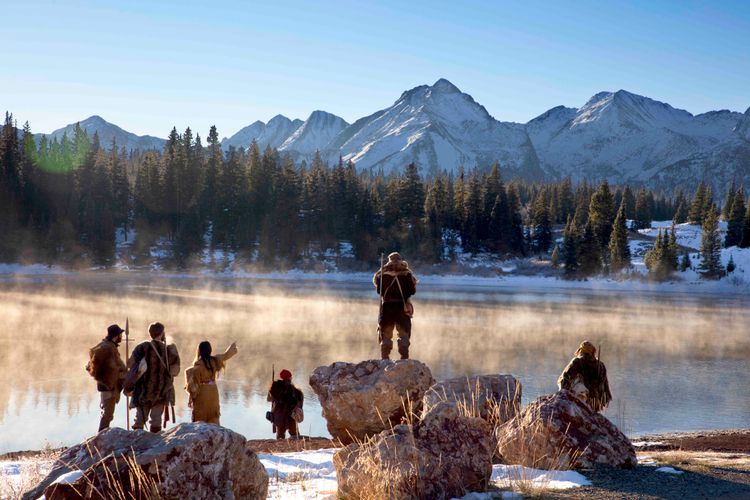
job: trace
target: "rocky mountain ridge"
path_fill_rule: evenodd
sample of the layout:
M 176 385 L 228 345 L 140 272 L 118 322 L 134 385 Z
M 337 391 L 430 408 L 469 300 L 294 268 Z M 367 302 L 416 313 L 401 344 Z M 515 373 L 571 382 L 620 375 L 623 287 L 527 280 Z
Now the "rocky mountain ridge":
M 507 176 L 531 179 L 558 179 L 569 176 L 576 180 L 623 182 L 672 188 L 678 184 L 692 186 L 703 180 L 711 182 L 720 193 L 731 182 L 750 185 L 750 109 L 744 113 L 722 110 L 695 115 L 661 102 L 622 90 L 596 93 L 580 108 L 557 106 L 524 124 L 498 121 L 480 104 L 447 80 L 441 79 L 431 86 L 423 85 L 406 91 L 390 106 L 349 124 L 339 116 L 316 110 L 304 121 L 278 115 L 267 122 L 256 121 L 222 141 L 222 147 L 248 147 L 254 139 L 261 148 L 271 147 L 298 160 L 310 161 L 317 150 L 328 163 L 352 160 L 359 169 L 374 173 L 398 171 L 411 162 L 416 162 L 424 176 L 433 176 L 442 171 L 456 173 L 460 167 L 488 168 L 497 160 Z M 164 140 L 148 136 L 138 137 L 94 115 L 80 123 L 90 136 L 96 131 L 105 147 L 115 138 L 118 144 L 129 149 L 159 149 Z M 51 133 L 49 138 L 61 138 L 64 132 L 71 136 L 74 124 Z

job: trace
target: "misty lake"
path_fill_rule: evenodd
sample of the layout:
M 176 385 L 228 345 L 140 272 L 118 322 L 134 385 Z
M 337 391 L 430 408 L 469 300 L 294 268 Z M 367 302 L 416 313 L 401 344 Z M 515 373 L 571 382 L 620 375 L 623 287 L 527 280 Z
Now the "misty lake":
M 306 397 L 302 435 L 328 436 L 319 403 L 306 381 L 315 367 L 339 361 L 355 362 L 379 357 L 376 335 L 377 297 L 368 280 L 357 274 L 348 282 L 166 277 L 135 273 L 120 274 L 104 272 L 61 276 L 0 277 L 0 359 L 6 378 L 0 389 L 0 452 L 74 444 L 96 433 L 100 403 L 94 382 L 84 370 L 89 348 L 99 342 L 111 322 L 124 326 L 126 315 L 130 318 L 131 338 L 137 342 L 148 338 L 147 325 L 156 320 L 165 324 L 169 340 L 178 346 L 183 370 L 192 364 L 197 344 L 207 338 L 218 353 L 236 340 L 239 351 L 219 380 L 223 424 L 251 439 L 273 437 L 269 423 L 265 421 L 266 393 L 274 369 L 289 368 Z M 717 296 L 571 290 L 498 288 L 487 279 L 478 285 L 431 279 L 421 283 L 416 296 L 411 355 L 429 366 L 436 379 L 475 374 L 512 373 L 521 380 L 524 403 L 556 390 L 556 379 L 581 340 L 588 339 L 601 346 L 614 398 L 605 415 L 630 436 L 653 432 L 750 427 L 750 300 L 726 295 Z M 191 420 L 182 375 L 175 380 L 177 395 L 176 415 L 178 423 Z M 124 397 L 115 413 L 114 426 L 126 427 Z

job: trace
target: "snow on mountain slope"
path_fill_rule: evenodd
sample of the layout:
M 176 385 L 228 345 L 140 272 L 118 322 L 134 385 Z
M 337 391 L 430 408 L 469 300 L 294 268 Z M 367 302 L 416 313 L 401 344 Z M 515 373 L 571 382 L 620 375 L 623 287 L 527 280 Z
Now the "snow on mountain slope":
M 693 187 L 698 184 L 701 180 L 709 182 L 713 187 L 715 193 L 725 193 L 728 186 L 734 183 L 740 186 L 750 186 L 750 107 L 737 121 L 730 134 L 712 148 L 696 152 L 688 157 L 677 161 L 667 166 L 649 179 L 649 183 L 657 187 L 670 187 L 678 185 Z
M 118 126 L 108 122 L 98 115 L 94 115 L 78 123 L 87 134 L 90 141 L 93 138 L 94 134 L 98 134 L 101 146 L 107 149 L 111 147 L 114 138 L 118 148 L 124 148 L 129 151 L 134 150 L 143 150 L 154 149 L 161 150 L 166 141 L 163 139 L 147 135 L 141 136 L 126 131 Z M 41 139 L 42 135 L 46 135 L 50 142 L 56 139 L 60 141 L 65 134 L 70 141 L 75 137 L 75 123 L 56 130 L 49 134 L 34 134 L 37 142 Z
M 488 167 L 495 161 L 499 161 L 503 168 L 525 175 L 539 174 L 537 159 L 523 125 L 498 122 L 483 107 L 446 80 L 440 79 L 432 86 L 420 86 L 405 92 L 391 107 L 358 121 L 333 140 L 327 149 L 329 159 L 342 155 L 345 161 L 353 160 L 359 169 L 374 171 L 399 171 L 414 161 L 425 175 L 433 175 L 441 170 L 454 171 L 460 166 L 471 167 Z
M 711 149 L 728 136 L 741 114 L 724 111 L 706 113 L 695 117 L 688 112 L 657 101 L 621 90 L 616 92 L 602 92 L 595 95 L 567 122 L 560 127 L 560 123 L 570 112 L 559 111 L 561 118 L 557 119 L 543 115 L 526 125 L 545 172 L 559 177 L 569 175 L 575 179 L 608 179 L 614 181 L 646 181 L 667 166 L 689 157 L 699 151 Z
M 284 141 L 288 138 L 304 123 L 298 119 L 292 120 L 280 114 L 272 118 L 267 124 L 261 121 L 257 121 L 245 127 L 230 137 L 226 138 L 221 141 L 222 148 L 226 150 L 231 146 L 237 148 L 242 147 L 247 149 L 254 139 L 262 152 L 268 146 L 272 148 L 279 148 Z
M 346 121 L 339 117 L 330 113 L 318 110 L 311 113 L 308 119 L 290 136 L 278 148 L 280 152 L 287 152 L 294 155 L 306 157 L 311 157 L 316 151 L 324 149 L 331 141 L 335 137 L 349 125 Z

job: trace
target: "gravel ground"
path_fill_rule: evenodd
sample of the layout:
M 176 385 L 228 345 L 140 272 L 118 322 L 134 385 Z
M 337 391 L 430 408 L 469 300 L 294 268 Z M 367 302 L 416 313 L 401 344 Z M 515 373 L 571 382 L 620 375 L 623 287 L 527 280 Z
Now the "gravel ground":
M 606 467 L 580 471 L 591 481 L 592 485 L 556 493 L 544 492 L 541 496 L 546 498 L 620 499 L 629 498 L 646 499 L 750 499 L 750 430 L 733 430 L 648 436 L 643 436 L 635 440 L 656 443 L 637 448 L 640 464 L 634 470 L 625 470 Z M 655 471 L 662 466 L 668 466 L 684 473 L 672 474 Z

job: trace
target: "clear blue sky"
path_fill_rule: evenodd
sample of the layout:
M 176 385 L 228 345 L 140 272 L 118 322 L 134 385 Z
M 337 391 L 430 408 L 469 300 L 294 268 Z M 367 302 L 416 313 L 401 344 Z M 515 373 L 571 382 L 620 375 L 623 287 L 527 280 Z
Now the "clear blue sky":
M 750 104 L 750 2 L 634 1 L 515 1 L 251 2 L 137 1 L 40 1 L 0 0 L 0 108 L 12 111 L 20 122 L 28 120 L 35 132 L 48 132 L 96 113 L 134 133 L 165 137 L 174 125 L 181 131 L 189 125 L 204 138 L 210 125 L 215 123 L 223 137 L 258 119 L 266 121 L 276 114 L 305 119 L 313 110 L 323 109 L 351 121 L 392 104 L 404 90 L 445 77 L 471 96 L 499 120 L 524 122 L 559 104 L 577 108 L 598 91 L 623 89 L 660 100 L 695 114 L 715 109 L 746 110 Z

